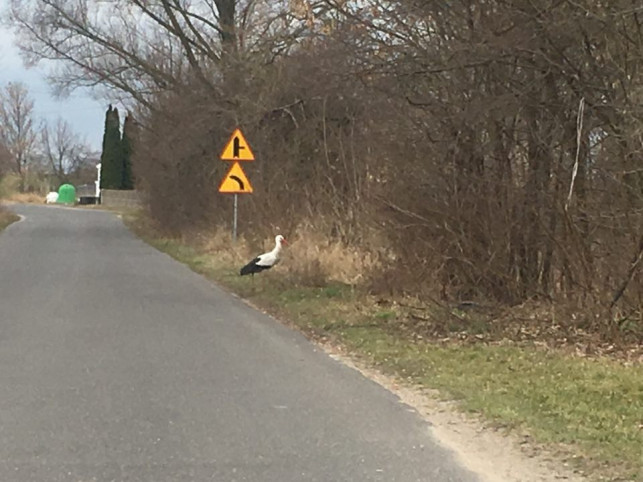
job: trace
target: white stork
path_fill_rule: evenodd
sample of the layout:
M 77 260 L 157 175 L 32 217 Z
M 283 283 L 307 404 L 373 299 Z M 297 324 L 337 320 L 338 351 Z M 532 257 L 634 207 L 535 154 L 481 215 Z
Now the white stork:
M 254 274 L 269 269 L 279 262 L 282 244 L 288 244 L 282 235 L 277 235 L 275 238 L 275 248 L 269 252 L 260 255 L 255 258 L 246 265 L 240 269 L 240 274 L 241 276 L 250 274 L 254 276 Z

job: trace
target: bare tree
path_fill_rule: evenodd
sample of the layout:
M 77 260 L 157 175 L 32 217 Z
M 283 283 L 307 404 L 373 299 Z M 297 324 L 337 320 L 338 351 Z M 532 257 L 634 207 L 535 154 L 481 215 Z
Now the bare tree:
M 56 177 L 59 183 L 69 182 L 69 175 L 76 171 L 84 165 L 90 156 L 90 149 L 85 142 L 82 141 L 67 122 L 59 117 L 53 125 L 44 124 L 40 133 L 43 155 L 54 176 Z
M 10 19 L 18 33 L 18 45 L 28 62 L 35 63 L 43 59 L 59 61 L 50 77 L 61 91 L 81 86 L 88 87 L 101 86 L 127 94 L 143 105 L 151 106 L 151 99 L 155 94 L 171 90 L 181 90 L 182 86 L 195 80 L 210 91 L 216 89 L 220 79 L 231 67 L 226 60 L 239 54 L 240 47 L 251 45 L 269 31 L 251 27 L 258 18 L 264 25 L 266 16 L 279 17 L 283 11 L 265 0 L 203 0 L 183 1 L 175 0 L 112 2 L 85 0 L 70 2 L 63 0 L 11 0 Z
M 25 171 L 36 144 L 36 136 L 33 125 L 33 108 L 34 104 L 29 95 L 27 88 L 21 83 L 9 83 L 0 92 L 0 140 L 10 153 L 14 171 L 24 179 Z
M 5 146 L 1 141 L 0 144 L 0 179 L 8 172 L 11 170 L 12 163 L 11 154 L 9 150 Z

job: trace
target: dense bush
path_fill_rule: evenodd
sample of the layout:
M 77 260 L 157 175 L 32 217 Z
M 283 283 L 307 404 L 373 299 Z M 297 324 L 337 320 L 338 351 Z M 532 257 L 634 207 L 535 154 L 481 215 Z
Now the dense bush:
M 140 29 L 118 16 L 123 36 L 57 0 L 48 3 L 47 12 L 67 18 L 48 39 L 31 39 L 42 46 L 42 56 L 69 52 L 87 77 L 126 93 L 139 107 L 135 117 L 141 127 L 135 146 L 133 166 L 140 188 L 147 192 L 151 215 L 166 229 L 178 232 L 230 225 L 232 198 L 216 192 L 228 165 L 218 157 L 233 128 L 241 126 L 258 160 L 243 164 L 256 192 L 240 199 L 240 228 L 244 235 L 265 239 L 276 231 L 310 233 L 325 243 L 339 243 L 368 255 L 372 272 L 362 274 L 373 289 L 402 292 L 450 300 L 485 299 L 512 306 L 534 299 L 569 306 L 576 323 L 610 332 L 627 324 L 640 332 L 643 301 L 643 163 L 641 157 L 641 54 L 643 47 L 641 13 L 630 0 L 607 2 L 456 1 L 444 2 L 299 0 L 278 2 L 216 1 L 218 15 L 204 17 L 197 5 L 162 2 L 157 10 L 134 2 L 149 28 Z M 36 8 L 13 12 L 26 24 L 43 22 Z M 86 61 L 97 54 L 90 47 L 105 54 L 102 67 Z M 88 43 L 77 43 L 66 32 L 82 36 Z

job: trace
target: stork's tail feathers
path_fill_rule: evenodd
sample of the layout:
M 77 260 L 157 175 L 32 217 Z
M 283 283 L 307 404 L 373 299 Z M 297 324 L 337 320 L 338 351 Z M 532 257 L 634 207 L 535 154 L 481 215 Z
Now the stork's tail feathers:
M 242 276 L 255 273 L 255 265 L 256 267 L 254 260 L 243 267 L 241 268 L 240 273 L 241 277 Z

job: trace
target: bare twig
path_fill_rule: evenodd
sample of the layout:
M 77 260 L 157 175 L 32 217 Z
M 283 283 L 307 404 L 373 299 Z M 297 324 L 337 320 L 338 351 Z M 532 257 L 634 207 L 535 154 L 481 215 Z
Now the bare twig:
M 299 124 L 296 118 L 290 108 L 298 105 L 303 104 L 303 100 L 300 99 L 290 104 L 278 107 L 272 109 L 271 112 L 283 112 L 287 114 L 291 119 L 295 127 L 295 128 L 299 128 Z
M 564 207 L 566 212 L 567 211 L 572 198 L 573 190 L 576 177 L 578 172 L 579 158 L 581 143 L 583 122 L 583 118 L 585 101 L 584 97 L 579 101 L 579 106 L 577 118 L 577 147 L 574 166 L 573 168 L 569 191 L 567 199 Z
M 639 240 L 637 253 L 633 258 L 627 273 L 626 277 L 614 294 L 613 298 L 611 302 L 610 307 L 611 309 L 615 305 L 622 296 L 633 278 L 635 273 L 643 258 L 643 236 L 641 236 Z

